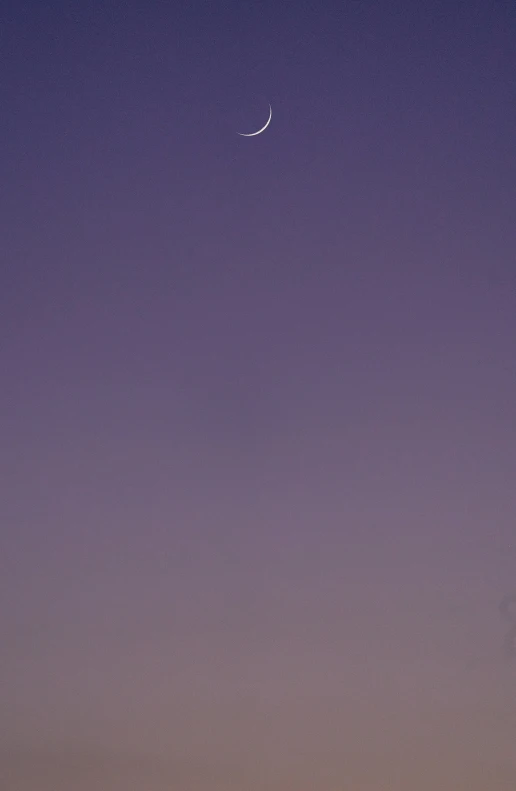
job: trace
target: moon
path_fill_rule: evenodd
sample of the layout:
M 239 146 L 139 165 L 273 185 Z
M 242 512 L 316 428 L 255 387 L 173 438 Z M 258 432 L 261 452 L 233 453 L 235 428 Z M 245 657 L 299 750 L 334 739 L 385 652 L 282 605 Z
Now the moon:
M 269 117 L 267 121 L 263 127 L 256 132 L 247 134 L 241 133 L 237 133 L 241 136 L 244 136 L 249 137 L 258 135 L 262 133 L 269 125 L 271 120 L 272 114 L 272 110 L 271 105 L 269 105 L 270 109 L 270 112 Z

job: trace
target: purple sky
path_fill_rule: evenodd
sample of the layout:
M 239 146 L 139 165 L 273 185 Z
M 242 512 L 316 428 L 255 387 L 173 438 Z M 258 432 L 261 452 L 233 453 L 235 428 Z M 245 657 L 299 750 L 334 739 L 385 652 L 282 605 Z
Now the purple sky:
M 512 3 L 404 2 L 58 2 L 0 2 L 0 151 L 0 471 L 0 786 L 5 791 L 514 791 L 516 784 L 516 663 L 502 649 L 510 626 L 496 610 L 503 597 L 516 593 L 516 16 Z M 273 122 L 258 138 L 238 137 L 264 125 L 271 102 Z

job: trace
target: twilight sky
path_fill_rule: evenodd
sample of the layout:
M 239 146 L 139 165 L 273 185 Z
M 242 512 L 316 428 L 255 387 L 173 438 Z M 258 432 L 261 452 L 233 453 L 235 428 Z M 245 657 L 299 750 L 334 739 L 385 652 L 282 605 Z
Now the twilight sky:
M 0 372 L 0 641 L 0 787 L 5 791 L 512 791 L 516 785 L 516 662 L 502 646 L 511 625 L 498 612 L 499 602 L 516 593 L 516 20 L 514 3 L 452 0 L 211 2 L 0 0 Z M 238 137 L 264 125 L 271 102 L 272 125 L 258 138 Z

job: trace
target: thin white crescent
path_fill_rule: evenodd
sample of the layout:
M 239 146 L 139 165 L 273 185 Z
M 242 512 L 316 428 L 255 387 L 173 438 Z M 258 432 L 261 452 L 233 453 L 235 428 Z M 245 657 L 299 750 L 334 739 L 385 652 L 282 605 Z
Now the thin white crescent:
M 261 129 L 256 132 L 248 134 L 241 133 L 237 133 L 241 136 L 247 136 L 247 137 L 259 135 L 261 133 L 267 128 L 270 123 L 272 115 L 272 110 L 271 105 L 269 105 L 270 109 L 270 112 L 269 117 L 266 123 Z

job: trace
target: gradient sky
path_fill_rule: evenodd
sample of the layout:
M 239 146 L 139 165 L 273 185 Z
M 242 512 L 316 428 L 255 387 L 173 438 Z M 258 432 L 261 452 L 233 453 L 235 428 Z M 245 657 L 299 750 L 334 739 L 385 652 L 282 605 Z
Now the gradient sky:
M 0 785 L 4 791 L 512 791 L 516 784 L 516 663 L 502 648 L 510 626 L 497 611 L 502 597 L 516 593 L 516 15 L 513 2 L 396 1 L 386 2 L 70 2 L 0 2 L 0 240 L 0 471 Z M 263 125 L 271 102 L 273 122 L 262 136 L 238 137 Z

